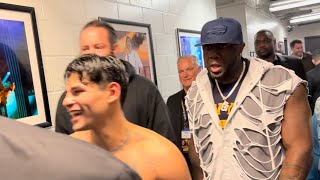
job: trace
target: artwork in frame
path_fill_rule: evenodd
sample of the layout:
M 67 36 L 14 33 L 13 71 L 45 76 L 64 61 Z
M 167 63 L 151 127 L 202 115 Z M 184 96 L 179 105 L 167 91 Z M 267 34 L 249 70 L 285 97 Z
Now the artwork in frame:
M 178 28 L 177 31 L 177 38 L 178 44 L 179 56 L 189 55 L 193 55 L 197 57 L 199 64 L 203 69 L 204 67 L 203 54 L 202 47 L 200 46 L 194 46 L 199 43 L 200 43 L 200 35 L 201 35 L 200 31 L 198 31 L 183 29 Z
M 0 3 L 0 97 L 1 101 L 0 106 L 0 115 L 5 116 L 14 120 L 32 125 L 43 127 L 51 126 L 51 122 L 49 108 L 47 92 L 46 87 L 42 60 L 36 22 L 35 11 L 33 7 L 20 6 L 10 4 Z
M 114 50 L 114 53 L 117 58 L 127 61 L 134 66 L 136 73 L 142 75 L 156 84 L 157 84 L 156 75 L 155 63 L 154 58 L 153 48 L 151 32 L 151 25 L 142 23 L 112 19 L 109 18 L 99 17 L 99 20 L 109 23 L 116 31 L 117 39 L 117 46 Z

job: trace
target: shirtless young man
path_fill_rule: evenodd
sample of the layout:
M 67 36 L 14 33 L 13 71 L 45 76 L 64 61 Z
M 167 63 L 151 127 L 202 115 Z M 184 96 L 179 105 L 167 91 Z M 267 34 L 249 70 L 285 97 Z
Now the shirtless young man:
M 73 128 L 76 132 L 71 136 L 97 145 L 111 152 L 118 158 L 137 171 L 143 179 L 175 179 L 180 180 L 191 179 L 186 162 L 177 147 L 168 140 L 156 133 L 152 131 L 129 122 L 125 117 L 122 110 L 122 103 L 125 97 L 128 81 L 128 77 L 123 64 L 120 60 L 112 57 L 101 57 L 92 54 L 88 55 L 84 55 L 76 59 L 68 65 L 65 73 L 66 81 L 66 96 L 63 103 L 72 117 Z

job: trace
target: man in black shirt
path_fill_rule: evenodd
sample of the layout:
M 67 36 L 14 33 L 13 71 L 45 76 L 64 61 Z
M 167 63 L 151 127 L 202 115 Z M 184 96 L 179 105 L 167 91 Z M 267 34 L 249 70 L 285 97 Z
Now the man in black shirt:
M 314 109 L 316 101 L 320 95 L 320 49 L 318 49 L 314 51 L 312 55 L 313 59 L 314 60 L 312 60 L 315 65 L 315 67 L 310 71 L 307 74 L 309 89 L 309 102 L 312 112 L 314 112 Z
M 302 79 L 306 80 L 306 73 L 303 67 L 301 60 L 291 56 L 286 56 L 284 55 L 282 56 L 275 54 L 275 39 L 273 33 L 269 30 L 259 30 L 255 35 L 254 41 L 255 49 L 258 58 L 265 60 L 274 64 L 283 66 L 294 71 L 296 75 L 297 75 Z

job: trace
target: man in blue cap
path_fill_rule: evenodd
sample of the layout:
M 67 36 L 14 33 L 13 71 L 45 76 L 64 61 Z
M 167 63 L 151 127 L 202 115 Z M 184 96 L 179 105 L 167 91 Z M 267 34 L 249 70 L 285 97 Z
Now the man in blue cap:
M 201 71 L 188 91 L 186 98 L 186 106 L 188 114 L 189 126 L 192 133 L 189 154 L 192 166 L 192 174 L 194 179 L 296 179 L 305 179 L 312 162 L 312 141 L 310 121 L 311 115 L 307 99 L 306 82 L 298 77 L 295 73 L 281 66 L 275 66 L 271 63 L 255 58 L 248 60 L 241 56 L 244 46 L 241 26 L 239 22 L 230 18 L 219 18 L 205 24 L 201 31 L 201 44 L 203 50 L 206 69 Z

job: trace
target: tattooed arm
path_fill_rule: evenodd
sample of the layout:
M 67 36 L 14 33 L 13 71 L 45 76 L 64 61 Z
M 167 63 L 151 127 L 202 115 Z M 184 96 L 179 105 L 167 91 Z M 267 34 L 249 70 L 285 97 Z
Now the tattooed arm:
M 305 180 L 310 168 L 312 164 L 312 147 L 311 124 L 311 117 L 310 108 L 308 104 L 307 95 L 306 90 L 304 86 L 300 84 L 293 93 L 288 100 L 285 106 L 284 115 L 284 119 L 282 125 L 282 138 L 283 144 L 286 150 L 286 155 L 282 167 L 280 175 L 280 180 L 284 180 L 288 179 L 293 180 Z

